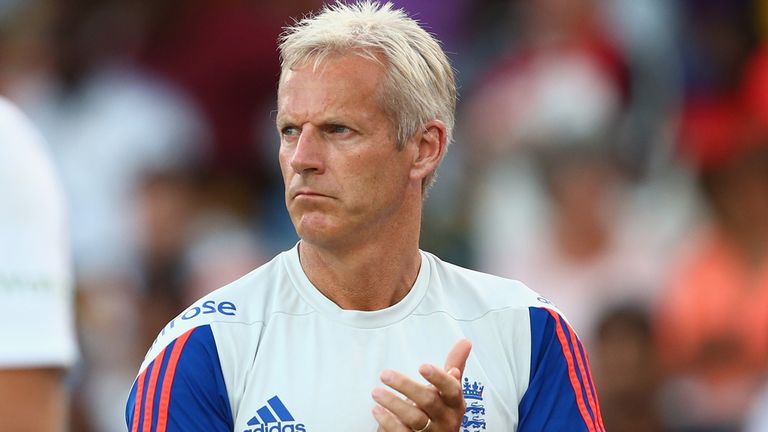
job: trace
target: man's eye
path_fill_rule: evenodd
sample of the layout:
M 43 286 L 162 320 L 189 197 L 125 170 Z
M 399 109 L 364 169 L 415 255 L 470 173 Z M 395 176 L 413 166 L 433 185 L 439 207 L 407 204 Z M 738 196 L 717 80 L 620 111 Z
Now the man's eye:
M 329 125 L 328 130 L 329 133 L 337 134 L 341 134 L 350 132 L 352 130 L 351 129 L 345 126 L 341 125 Z
M 293 126 L 286 126 L 288 127 L 283 127 L 281 130 L 281 134 L 284 136 L 292 136 L 299 135 L 300 131 L 297 127 Z

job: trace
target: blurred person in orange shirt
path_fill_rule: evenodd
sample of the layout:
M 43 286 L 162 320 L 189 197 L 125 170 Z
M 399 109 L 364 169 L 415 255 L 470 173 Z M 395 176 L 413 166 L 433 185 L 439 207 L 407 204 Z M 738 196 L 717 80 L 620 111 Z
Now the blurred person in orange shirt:
M 666 405 L 677 422 L 691 430 L 739 430 L 743 418 L 768 370 L 768 126 L 768 57 L 762 52 L 756 55 L 746 70 L 744 83 L 738 91 L 714 99 L 691 100 L 683 114 L 681 129 L 684 149 L 695 163 L 705 200 L 711 209 L 710 221 L 694 231 L 673 273 L 657 315 L 657 336 L 662 363 L 670 379 L 666 394 Z

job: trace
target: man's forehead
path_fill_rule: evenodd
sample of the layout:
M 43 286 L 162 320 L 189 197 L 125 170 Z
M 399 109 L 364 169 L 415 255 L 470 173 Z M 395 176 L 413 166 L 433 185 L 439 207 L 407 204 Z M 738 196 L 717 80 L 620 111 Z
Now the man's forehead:
M 361 49 L 356 49 L 349 51 L 331 50 L 309 55 L 296 61 L 294 64 L 288 65 L 282 68 L 278 83 L 278 92 L 285 81 L 286 77 L 298 71 L 310 71 L 316 76 L 322 76 L 330 67 L 341 63 L 349 65 L 349 67 L 364 68 L 374 71 L 385 72 L 387 63 L 382 55 L 371 50 Z
M 381 84 L 383 71 L 381 65 L 359 56 L 349 55 L 326 60 L 316 68 L 310 62 L 287 70 L 283 73 L 278 91 L 278 112 L 285 110 L 288 106 L 305 109 L 302 105 L 308 104 L 342 108 L 349 103 L 361 104 L 374 98 L 378 101 L 378 95 Z

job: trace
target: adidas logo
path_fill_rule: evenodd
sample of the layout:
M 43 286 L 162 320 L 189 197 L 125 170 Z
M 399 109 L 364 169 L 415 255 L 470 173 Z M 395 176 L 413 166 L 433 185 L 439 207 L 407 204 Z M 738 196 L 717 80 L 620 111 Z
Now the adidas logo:
M 268 400 L 266 405 L 256 410 L 257 415 L 251 418 L 247 423 L 248 426 L 252 426 L 252 428 L 244 429 L 243 432 L 307 432 L 304 423 L 297 423 L 294 418 L 280 399 L 276 395 Z

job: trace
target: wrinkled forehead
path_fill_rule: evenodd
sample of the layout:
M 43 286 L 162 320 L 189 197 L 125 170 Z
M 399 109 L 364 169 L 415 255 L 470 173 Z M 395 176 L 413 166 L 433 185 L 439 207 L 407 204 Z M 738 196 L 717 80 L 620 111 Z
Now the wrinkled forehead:
M 310 67 L 312 71 L 321 74 L 329 64 L 351 57 L 358 57 L 369 61 L 381 67 L 384 73 L 387 74 L 387 65 L 388 63 L 380 52 L 374 49 L 357 48 L 353 49 L 327 48 L 308 51 L 305 55 L 297 56 L 291 61 L 285 61 L 282 66 L 278 83 L 278 95 L 288 71 L 296 70 Z
M 308 62 L 283 71 L 278 96 L 278 117 L 285 111 L 324 110 L 355 110 L 364 108 L 369 111 L 383 111 L 380 99 L 382 83 L 384 79 L 384 70 L 379 63 L 360 56 L 351 55 L 327 57 L 320 63 Z
M 304 60 L 282 70 L 277 95 L 277 114 L 279 118 L 288 111 L 294 111 L 298 108 L 304 109 L 306 105 L 342 111 L 355 110 L 364 106 L 370 111 L 377 111 L 384 114 L 388 123 L 393 123 L 392 114 L 387 108 L 385 87 L 386 71 L 380 59 L 371 57 L 359 52 L 342 54 L 333 54 L 322 57 L 309 57 Z

